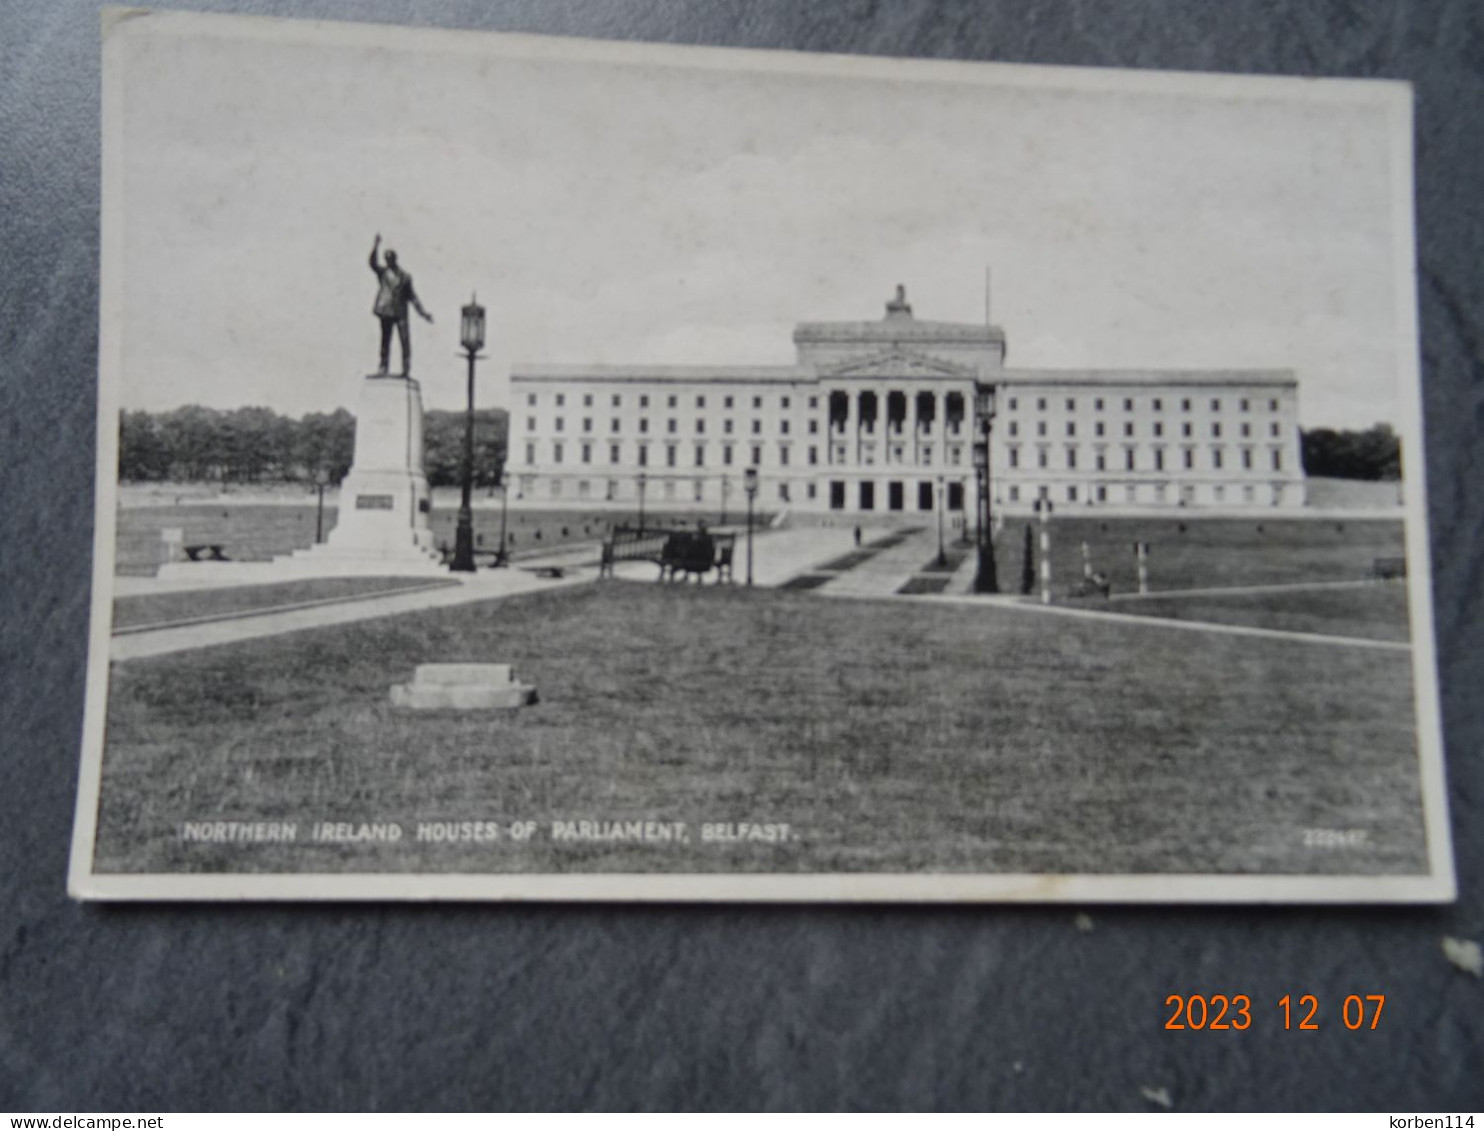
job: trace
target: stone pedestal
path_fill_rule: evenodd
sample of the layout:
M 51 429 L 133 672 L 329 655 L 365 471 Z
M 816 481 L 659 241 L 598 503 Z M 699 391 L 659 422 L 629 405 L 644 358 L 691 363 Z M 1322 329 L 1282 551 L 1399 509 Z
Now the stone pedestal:
M 417 665 L 412 683 L 394 685 L 390 690 L 390 702 L 394 707 L 424 710 L 470 710 L 513 709 L 537 703 L 536 688 L 515 681 L 511 664 L 443 663 Z
M 363 379 L 356 407 L 356 428 L 353 466 L 341 485 L 337 520 L 325 543 L 295 554 L 295 560 L 342 567 L 344 572 L 442 571 L 429 522 L 430 494 L 423 468 L 423 411 L 419 384 L 416 380 L 372 375 Z

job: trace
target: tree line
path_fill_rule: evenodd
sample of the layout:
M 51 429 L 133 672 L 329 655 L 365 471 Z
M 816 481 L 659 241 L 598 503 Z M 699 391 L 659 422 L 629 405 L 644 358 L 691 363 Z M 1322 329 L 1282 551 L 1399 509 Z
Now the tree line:
M 1388 424 L 1377 424 L 1368 429 L 1358 431 L 1318 428 L 1301 432 L 1301 447 L 1304 469 L 1307 475 L 1362 480 L 1399 480 L 1402 474 L 1400 441 Z
M 164 412 L 124 411 L 120 417 L 119 480 L 225 483 L 315 482 L 322 471 L 331 484 L 338 484 L 350 470 L 354 454 L 355 417 L 342 407 L 331 413 L 313 413 L 294 419 L 260 406 L 223 410 L 191 405 Z M 461 484 L 465 413 L 430 409 L 424 417 L 425 470 L 431 487 Z M 473 476 L 476 487 L 498 486 L 505 460 L 508 416 L 502 409 L 483 409 L 475 412 Z

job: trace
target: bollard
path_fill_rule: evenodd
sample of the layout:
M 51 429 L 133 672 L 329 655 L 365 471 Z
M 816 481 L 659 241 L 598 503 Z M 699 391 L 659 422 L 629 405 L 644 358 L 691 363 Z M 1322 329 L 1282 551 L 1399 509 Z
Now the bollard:
M 1049 604 L 1051 600 L 1051 547 L 1049 531 L 1049 521 L 1052 505 L 1049 499 L 1043 498 L 1037 500 L 1035 505 L 1040 517 L 1040 580 L 1041 586 L 1040 599 L 1042 604 Z
M 1081 550 L 1083 562 L 1083 572 L 1084 580 L 1091 580 L 1093 575 L 1093 570 L 1090 557 L 1090 548 L 1088 542 L 1084 540 L 1081 544 Z
M 1138 581 L 1138 592 L 1142 595 L 1147 595 L 1149 591 L 1148 582 L 1148 559 L 1149 543 L 1142 541 L 1135 541 L 1134 548 L 1137 563 Z

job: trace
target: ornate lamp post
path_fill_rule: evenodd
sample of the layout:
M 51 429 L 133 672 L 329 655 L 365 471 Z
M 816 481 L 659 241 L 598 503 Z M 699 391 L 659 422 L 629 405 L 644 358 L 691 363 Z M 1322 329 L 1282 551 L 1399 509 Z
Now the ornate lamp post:
M 938 546 L 937 565 L 941 568 L 946 568 L 947 562 L 944 545 L 943 524 L 943 514 L 945 507 L 945 484 L 944 476 L 940 475 L 937 478 L 938 494 L 937 521 L 938 533 Z
M 639 501 L 638 528 L 642 532 L 644 528 L 645 516 L 645 492 L 647 480 L 647 474 L 642 469 L 637 476 L 637 482 Z
M 753 525 L 754 503 L 758 488 L 758 473 L 756 467 L 747 467 L 744 473 L 744 487 L 747 498 L 747 560 L 746 583 L 750 588 L 753 584 Z
M 976 392 L 976 413 L 982 437 L 973 446 L 979 494 L 975 507 L 980 515 L 977 542 L 977 565 L 974 588 L 975 592 L 993 594 L 999 593 L 992 535 L 991 490 L 991 472 L 990 463 L 992 422 L 996 413 L 993 389 L 985 385 Z
M 316 534 L 315 539 L 316 544 L 324 542 L 324 495 L 325 489 L 329 482 L 329 473 L 322 465 L 316 472 L 315 479 L 318 495 Z
M 461 344 L 466 352 L 468 361 L 466 426 L 462 468 L 461 502 L 457 524 L 454 556 L 450 567 L 452 571 L 475 572 L 473 528 L 471 502 L 473 468 L 474 388 L 476 359 L 485 339 L 485 309 L 471 297 L 471 303 L 461 307 Z

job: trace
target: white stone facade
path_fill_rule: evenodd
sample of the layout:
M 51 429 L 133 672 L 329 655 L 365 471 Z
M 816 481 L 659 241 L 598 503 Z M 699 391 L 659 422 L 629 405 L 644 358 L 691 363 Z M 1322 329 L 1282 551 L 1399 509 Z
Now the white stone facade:
M 1298 432 L 1297 382 L 1291 371 L 1062 371 L 1007 369 L 1005 336 L 997 326 L 917 321 L 900 293 L 879 322 L 805 323 L 795 329 L 796 365 L 759 367 L 516 366 L 511 374 L 510 475 L 517 497 L 528 505 L 607 505 L 620 508 L 676 509 L 739 510 L 744 506 L 743 471 L 759 469 L 759 509 L 872 514 L 973 510 L 976 487 L 973 446 L 990 411 L 990 493 L 995 507 L 1018 512 L 1044 496 L 1063 508 L 1295 508 L 1306 502 Z

